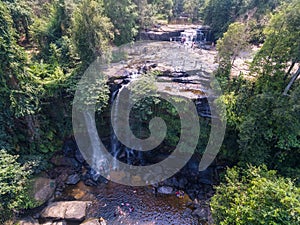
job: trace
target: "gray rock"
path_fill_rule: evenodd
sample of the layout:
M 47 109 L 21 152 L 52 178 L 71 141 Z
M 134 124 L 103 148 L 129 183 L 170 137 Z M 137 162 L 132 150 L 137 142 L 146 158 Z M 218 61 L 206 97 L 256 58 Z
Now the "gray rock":
M 203 171 L 199 171 L 199 182 L 204 184 L 211 185 L 213 184 L 213 169 L 209 167 L 208 169 L 207 167 L 207 169 Z
M 39 225 L 38 221 L 34 219 L 31 217 L 25 217 L 27 218 L 22 218 L 24 219 L 19 220 L 17 224 L 22 225 Z
M 193 217 L 194 216 L 197 217 L 202 220 L 207 220 L 207 215 L 208 217 L 206 210 L 203 208 L 198 208 L 196 209 L 192 212 Z
M 86 215 L 87 203 L 80 202 L 76 202 L 76 204 L 69 204 L 67 208 L 66 207 L 65 217 L 64 217 L 65 219 L 76 220 L 80 221 L 84 220 L 84 219 Z
M 55 222 L 51 221 L 49 221 L 42 224 L 43 225 L 66 225 L 68 224 L 64 221 Z
M 186 208 L 183 213 L 183 216 L 186 217 L 190 217 L 191 216 L 193 211 L 191 210 L 193 209 L 187 208 Z
M 78 174 L 74 174 L 70 175 L 67 179 L 66 184 L 73 185 L 77 184 L 80 180 L 80 175 Z
M 56 183 L 55 180 L 50 179 L 41 177 L 34 179 L 33 194 L 35 196 L 33 196 L 35 200 L 39 202 L 40 204 L 41 205 L 49 200 L 53 195 L 56 187 Z
M 79 225 L 105 225 L 107 224 L 105 220 L 102 218 L 98 219 L 90 219 L 86 221 L 85 221 Z
M 86 212 L 88 205 L 92 202 L 88 201 L 70 201 L 66 202 L 56 202 L 52 203 L 43 210 L 41 214 L 41 218 L 47 219 L 62 220 L 67 219 L 65 220 L 83 221 L 86 215 Z
M 172 194 L 173 192 L 173 188 L 169 186 L 161 186 L 163 187 L 158 187 L 157 192 L 163 194 Z

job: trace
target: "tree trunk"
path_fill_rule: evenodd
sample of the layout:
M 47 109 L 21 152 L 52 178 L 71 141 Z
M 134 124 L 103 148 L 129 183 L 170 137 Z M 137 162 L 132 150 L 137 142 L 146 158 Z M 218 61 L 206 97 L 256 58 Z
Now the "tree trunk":
M 297 71 L 292 77 L 285 89 L 283 93 L 283 95 L 287 95 L 288 92 L 293 84 L 300 74 L 300 66 Z
M 296 64 L 296 60 L 293 60 L 292 63 L 284 77 L 284 81 L 285 80 L 289 77 L 288 76 L 295 65 Z

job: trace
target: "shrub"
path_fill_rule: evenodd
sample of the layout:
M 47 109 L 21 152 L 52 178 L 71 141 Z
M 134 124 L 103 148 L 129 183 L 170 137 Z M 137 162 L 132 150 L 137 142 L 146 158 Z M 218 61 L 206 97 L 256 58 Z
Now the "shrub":
M 30 207 L 30 201 L 26 191 L 26 187 L 29 174 L 31 173 L 29 165 L 22 165 L 19 163 L 17 161 L 18 156 L 10 155 L 4 150 L 0 150 L 0 217 L 3 220 L 8 219 L 13 213 L 20 209 Z
M 211 203 L 212 212 L 214 219 L 217 224 L 228 224 L 232 225 L 237 224 L 239 225 L 244 224 L 288 224 L 292 225 L 300 224 L 300 188 L 296 187 L 293 182 L 289 179 L 277 176 L 275 171 L 268 171 L 265 166 L 257 167 L 249 166 L 249 168 L 244 170 L 237 168 L 228 169 L 225 178 L 226 178 L 226 182 L 217 187 L 216 193 L 213 197 Z

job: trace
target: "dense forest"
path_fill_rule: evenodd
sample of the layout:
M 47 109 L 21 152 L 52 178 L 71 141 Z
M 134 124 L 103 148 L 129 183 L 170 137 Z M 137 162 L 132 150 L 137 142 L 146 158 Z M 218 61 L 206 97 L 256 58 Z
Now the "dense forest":
M 77 83 L 90 64 L 98 57 L 110 53 L 112 48 L 138 40 L 140 32 L 163 24 L 176 23 L 184 19 L 184 23 L 209 25 L 212 29 L 218 55 L 216 59 L 219 65 L 214 74 L 221 85 L 223 94 L 217 101 L 226 105 L 223 116 L 227 118 L 226 134 L 218 159 L 230 166 L 211 201 L 212 214 L 216 224 L 300 224 L 300 190 L 299 185 L 300 163 L 300 66 L 300 2 L 296 0 L 180 0 L 39 0 L 30 1 L 22 0 L 1 0 L 0 5 L 0 75 L 1 79 L 0 98 L 0 218 L 1 224 L 24 209 L 34 208 L 37 204 L 29 196 L 31 178 L 51 167 L 49 160 L 55 152 L 61 149 L 65 140 L 72 136 L 72 102 Z M 249 64 L 250 72 L 246 75 L 241 72 L 238 76 L 232 76 L 231 71 L 240 52 L 250 48 L 256 45 L 259 49 Z M 108 102 L 108 89 L 104 89 L 99 100 Z

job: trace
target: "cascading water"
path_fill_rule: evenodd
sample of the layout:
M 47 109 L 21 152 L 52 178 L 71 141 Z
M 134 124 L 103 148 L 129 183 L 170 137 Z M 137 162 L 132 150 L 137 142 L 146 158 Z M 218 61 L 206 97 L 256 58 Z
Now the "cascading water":
M 85 122 L 87 129 L 88 135 L 90 138 L 90 147 L 92 150 L 92 155 L 88 156 L 91 159 L 92 167 L 89 172 L 90 175 L 93 180 L 96 181 L 100 178 L 100 172 L 97 171 L 101 171 L 108 172 L 106 171 L 105 171 L 108 165 L 108 164 L 107 160 L 105 156 L 99 154 L 99 150 L 101 147 L 99 144 L 99 138 L 97 134 L 97 130 L 94 117 L 91 113 L 91 112 L 87 110 L 88 111 L 83 112 L 83 117 L 84 115 Z M 92 168 L 97 168 L 97 170 L 96 170 Z
M 115 126 L 116 127 L 112 127 L 111 142 L 111 154 L 113 155 L 114 159 L 112 167 L 115 171 L 118 167 L 118 160 L 123 159 L 124 162 L 130 165 L 132 165 L 138 160 L 141 164 L 145 164 L 142 159 L 143 158 L 142 153 L 142 151 L 138 151 L 138 153 L 134 150 L 138 150 L 138 146 L 136 147 L 137 149 L 128 148 L 120 143 L 116 135 L 116 130 L 118 129 L 122 129 L 121 127 Z M 114 111 L 111 116 L 111 120 L 115 120 L 113 124 L 118 124 L 117 119 L 121 117 L 118 115 L 119 111 L 120 103 L 120 98 L 117 96 L 122 93 L 123 88 L 128 88 L 128 85 L 122 85 L 121 88 L 113 92 L 111 96 L 111 101 L 110 103 L 112 106 L 115 100 L 115 107 Z M 131 82 L 136 79 L 141 75 L 137 72 L 133 72 L 130 76 L 130 80 Z M 123 119 L 127 119 L 129 118 L 125 118 Z
M 112 169 L 115 170 L 118 168 L 118 161 L 122 155 L 126 157 L 125 162 L 130 165 L 133 164 L 135 156 L 134 151 L 134 150 L 127 147 L 122 146 L 119 141 L 116 135 L 116 130 L 121 128 L 122 127 L 114 126 L 116 127 L 112 127 L 111 142 L 111 154 L 112 154 L 114 158 L 113 162 Z M 113 113 L 112 114 L 112 118 L 110 119 L 114 120 L 114 124 L 118 124 L 116 120 L 118 119 L 119 108 L 120 104 L 118 96 L 118 94 L 122 92 L 123 88 L 126 88 L 126 86 L 122 86 L 119 90 L 114 91 L 112 94 L 111 101 L 111 106 L 115 100 L 115 109 Z M 125 154 L 121 154 L 122 152 L 123 150 Z M 124 118 L 127 119 L 129 118 Z
M 116 135 L 115 134 L 114 129 L 118 129 L 118 127 L 113 128 L 112 126 L 111 143 L 111 154 L 112 154 L 114 158 L 112 168 L 114 170 L 116 170 L 118 166 L 118 162 L 117 158 L 120 153 L 120 144 Z M 111 119 L 114 120 L 118 119 L 117 118 L 118 109 L 119 105 L 119 99 L 117 96 L 120 91 L 121 91 L 124 86 L 122 86 L 121 89 L 119 89 L 113 92 L 112 94 L 111 101 L 111 106 L 114 101 L 118 101 L 116 103 L 116 109 L 113 114 Z

